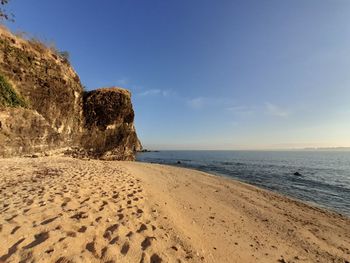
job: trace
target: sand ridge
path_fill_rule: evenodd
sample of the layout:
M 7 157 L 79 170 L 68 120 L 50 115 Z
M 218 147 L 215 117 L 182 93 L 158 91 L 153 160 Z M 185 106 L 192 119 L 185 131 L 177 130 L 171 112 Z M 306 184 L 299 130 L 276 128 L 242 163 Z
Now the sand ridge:
M 132 162 L 111 162 L 91 160 L 81 160 L 64 157 L 45 157 L 41 158 L 13 158 L 0 160 L 0 262 L 155 262 L 350 262 L 350 218 L 311 206 L 259 188 L 227 179 L 192 170 L 161 165 Z

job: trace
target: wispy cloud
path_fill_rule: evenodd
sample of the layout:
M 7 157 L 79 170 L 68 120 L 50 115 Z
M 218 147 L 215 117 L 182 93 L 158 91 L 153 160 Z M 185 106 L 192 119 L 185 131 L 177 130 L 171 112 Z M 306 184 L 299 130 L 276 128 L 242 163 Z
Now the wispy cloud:
M 125 86 L 129 84 L 129 82 L 127 78 L 120 78 L 122 79 L 118 79 L 116 82 L 117 85 Z
M 233 114 L 241 116 L 249 116 L 254 114 L 255 113 L 255 109 L 254 108 L 240 105 L 233 105 L 235 106 L 230 106 L 226 108 L 227 111 Z
M 197 110 L 202 109 L 209 107 L 214 107 L 216 108 L 221 107 L 219 108 L 226 106 L 224 105 L 229 105 L 233 103 L 228 99 L 226 98 L 219 98 L 199 97 L 194 97 L 196 98 L 191 98 L 186 100 L 187 105 L 192 108 Z
M 265 105 L 266 110 L 267 114 L 274 116 L 281 117 L 287 117 L 292 114 L 291 113 L 289 110 L 282 108 L 269 102 L 266 102 Z
M 210 109 L 211 111 L 215 111 L 224 113 L 224 112 L 228 113 L 237 117 L 247 117 L 251 116 L 255 114 L 256 110 L 255 108 L 250 106 L 240 105 L 232 99 L 228 98 L 218 97 L 194 97 L 196 98 L 187 99 L 186 102 L 189 107 L 195 110 L 203 110 Z
M 196 98 L 187 99 L 186 102 L 189 107 L 195 110 L 204 110 L 208 109 L 218 111 L 225 111 L 237 117 L 244 118 L 253 116 L 259 114 L 258 107 L 256 106 L 250 106 L 242 105 L 229 98 L 221 98 L 199 97 L 194 97 Z M 270 102 L 266 102 L 262 111 L 260 112 L 267 114 L 271 116 L 277 116 L 275 117 L 285 118 L 291 115 L 292 113 L 289 109 L 278 106 Z
M 205 98 L 201 97 L 196 97 L 198 98 L 193 98 L 188 100 L 187 103 L 190 107 L 196 109 L 200 109 L 204 107 L 207 102 L 207 100 Z
M 166 97 L 171 95 L 174 93 L 170 90 L 154 89 L 148 89 L 150 90 L 146 90 L 141 92 L 136 95 L 141 96 L 161 96 Z

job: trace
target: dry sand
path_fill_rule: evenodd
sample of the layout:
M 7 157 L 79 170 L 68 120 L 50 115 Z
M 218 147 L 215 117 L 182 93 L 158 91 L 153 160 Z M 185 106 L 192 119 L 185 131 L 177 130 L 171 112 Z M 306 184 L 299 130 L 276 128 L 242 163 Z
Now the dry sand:
M 43 158 L 13 158 L 0 160 L 0 262 L 176 262 L 350 262 L 350 219 L 246 184 L 187 169 L 159 165 L 130 162 L 111 162 L 80 160 L 63 157 L 47 157 Z

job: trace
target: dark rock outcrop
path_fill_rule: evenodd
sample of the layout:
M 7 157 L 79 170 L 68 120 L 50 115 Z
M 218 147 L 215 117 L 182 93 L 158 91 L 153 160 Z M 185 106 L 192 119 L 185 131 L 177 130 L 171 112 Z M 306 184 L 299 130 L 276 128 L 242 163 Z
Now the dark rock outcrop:
M 141 148 L 140 142 L 137 137 L 133 122 L 134 118 L 134 113 L 131 101 L 131 95 L 129 91 L 119 88 L 104 88 L 84 93 L 83 102 L 83 114 L 85 118 L 84 131 L 81 141 L 85 149 L 92 149 L 100 158 L 107 159 L 132 159 L 135 152 Z
M 23 39 L 10 33 L 5 28 L 0 28 L 0 78 L 5 84 L 0 86 L 0 103 L 0 156 L 6 157 L 27 154 L 37 153 L 69 147 L 73 147 L 74 151 L 84 152 L 88 156 L 107 159 L 130 160 L 134 159 L 134 152 L 141 148 L 133 123 L 134 115 L 129 92 L 123 89 L 117 88 L 104 89 L 88 92 L 84 92 L 78 76 L 65 57 L 61 56 L 55 49 L 49 48 L 37 41 Z M 19 103 L 11 105 L 12 100 Z

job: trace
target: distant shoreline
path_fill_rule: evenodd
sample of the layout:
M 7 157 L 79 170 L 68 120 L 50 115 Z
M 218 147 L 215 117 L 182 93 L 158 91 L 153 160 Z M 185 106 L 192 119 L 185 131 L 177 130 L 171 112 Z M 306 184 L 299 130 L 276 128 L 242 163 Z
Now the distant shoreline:
M 153 150 L 143 149 L 136 152 L 137 153 L 143 153 L 156 152 L 160 152 L 157 150 Z
M 346 151 L 344 152 L 350 151 L 350 147 L 321 147 L 319 148 L 315 147 L 315 148 L 311 147 L 308 147 L 304 148 L 291 148 L 271 149 L 166 149 L 152 150 L 144 149 L 146 150 L 137 151 L 137 153 L 157 152 L 170 151 L 214 151 L 212 152 L 219 151 L 246 151 L 250 152 L 252 151 L 263 152 L 267 152 L 272 151 L 270 152 L 277 151 L 287 151 L 285 152 L 292 151 Z

